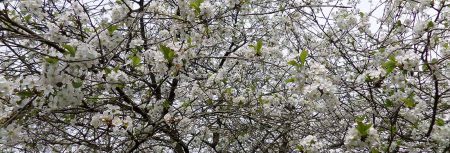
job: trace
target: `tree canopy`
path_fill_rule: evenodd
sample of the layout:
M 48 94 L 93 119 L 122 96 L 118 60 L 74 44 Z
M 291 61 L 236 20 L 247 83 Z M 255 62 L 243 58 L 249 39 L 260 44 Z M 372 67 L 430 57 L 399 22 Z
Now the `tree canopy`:
M 349 0 L 22 0 L 4 0 L 0 4 L 0 150 L 11 152 L 171 152 L 179 153 L 198 152 L 302 152 L 306 153 L 323 152 L 450 152 L 450 0 L 383 0 L 371 1 Z

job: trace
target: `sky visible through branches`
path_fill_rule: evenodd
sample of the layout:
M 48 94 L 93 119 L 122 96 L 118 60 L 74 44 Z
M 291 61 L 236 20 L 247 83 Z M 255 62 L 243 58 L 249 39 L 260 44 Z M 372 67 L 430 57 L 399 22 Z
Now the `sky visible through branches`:
M 239 0 L 2 0 L 0 6 L 0 152 L 168 152 L 179 153 L 278 152 L 282 153 L 295 152 L 305 153 L 328 152 L 435 152 L 444 153 L 450 151 L 450 1 L 442 0 Z

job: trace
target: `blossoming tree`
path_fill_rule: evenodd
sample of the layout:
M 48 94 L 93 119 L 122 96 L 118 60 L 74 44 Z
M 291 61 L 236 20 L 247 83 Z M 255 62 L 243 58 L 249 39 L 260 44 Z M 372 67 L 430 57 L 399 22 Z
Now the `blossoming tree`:
M 101 0 L 7 0 L 0 3 L 0 150 L 14 152 L 191 152 L 386 152 L 450 152 L 450 27 L 450 2 L 445 0 L 384 0 L 369 2 L 354 0 L 277 0 Z

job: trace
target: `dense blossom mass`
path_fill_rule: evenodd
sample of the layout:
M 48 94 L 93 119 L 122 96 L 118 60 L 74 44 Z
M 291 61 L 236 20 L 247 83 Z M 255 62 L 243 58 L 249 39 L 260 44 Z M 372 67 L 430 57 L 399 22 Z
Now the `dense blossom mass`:
M 101 0 L 3 0 L 0 4 L 0 150 L 7 152 L 173 152 L 177 153 L 200 152 L 302 152 L 306 153 L 325 152 L 450 152 L 450 0 L 374 0 L 370 1 L 350 0 Z

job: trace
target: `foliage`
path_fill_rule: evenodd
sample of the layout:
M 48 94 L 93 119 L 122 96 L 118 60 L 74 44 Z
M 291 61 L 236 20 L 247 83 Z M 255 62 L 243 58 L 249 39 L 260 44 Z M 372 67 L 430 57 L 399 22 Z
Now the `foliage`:
M 344 0 L 180 0 L 174 1 L 152 0 L 83 1 L 79 0 L 5 0 L 0 2 L 0 150 L 6 152 L 249 152 L 450 152 L 450 46 L 450 1 L 442 0 L 397 1 L 385 0 L 374 1 Z

